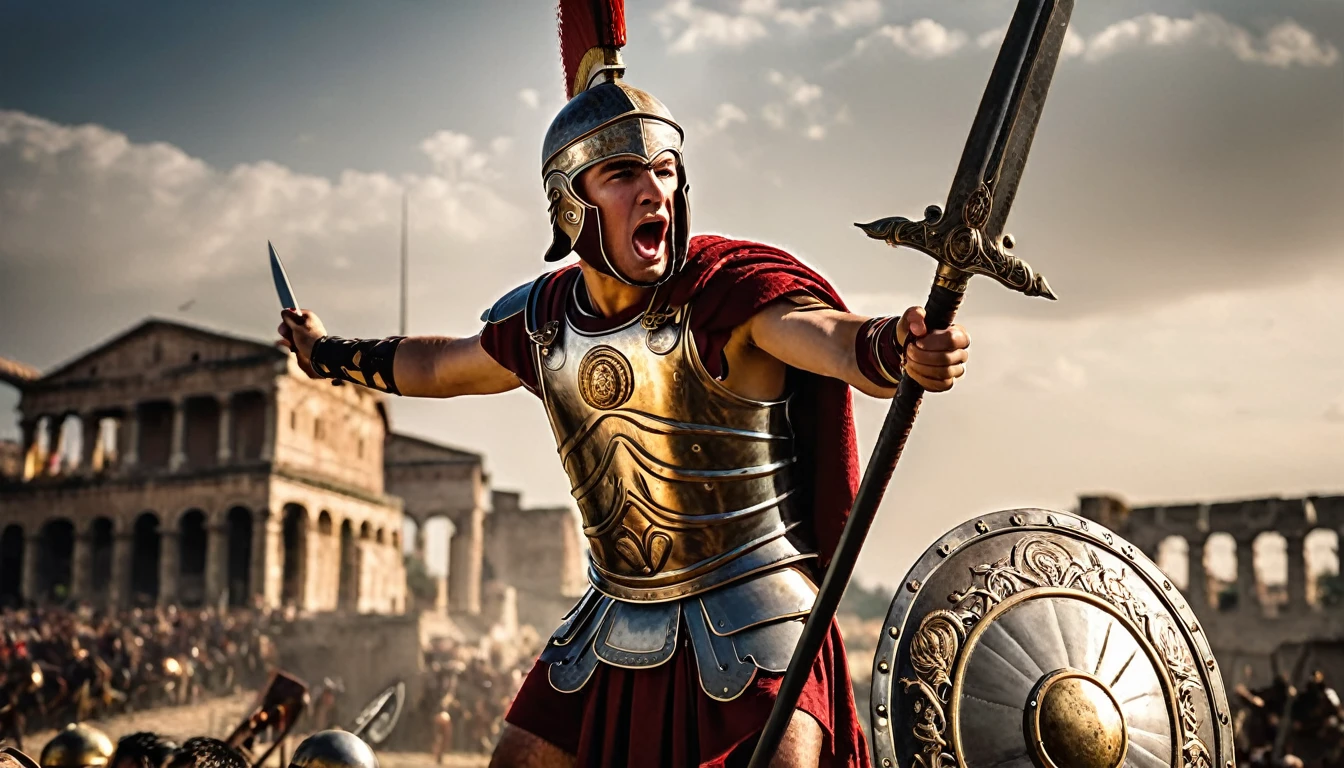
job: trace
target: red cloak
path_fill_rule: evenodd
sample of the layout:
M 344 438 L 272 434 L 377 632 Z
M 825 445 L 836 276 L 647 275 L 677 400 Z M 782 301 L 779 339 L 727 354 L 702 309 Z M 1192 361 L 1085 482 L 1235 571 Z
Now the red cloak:
M 601 664 L 588 684 L 576 694 L 562 694 L 549 685 L 544 664 L 533 667 L 505 719 L 576 756 L 578 766 L 674 768 L 696 765 L 706 768 L 745 765 L 777 692 L 783 675 L 762 672 L 742 696 L 728 703 L 714 701 L 701 691 L 693 654 L 683 646 L 663 666 L 635 671 Z M 664 286 L 669 307 L 694 302 L 692 332 L 709 374 L 722 378 L 727 365 L 722 353 L 733 331 L 771 302 L 804 293 L 839 309 L 847 308 L 827 280 L 782 250 L 751 242 L 704 235 L 691 238 L 686 266 Z M 789 381 L 794 404 L 790 409 L 800 460 L 803 496 L 812 498 L 811 538 L 824 566 L 832 555 L 858 488 L 859 470 L 849 384 L 791 368 Z M 867 768 L 869 756 L 849 680 L 848 663 L 837 625 L 833 623 L 798 705 L 820 723 L 826 737 L 821 764 L 826 767 Z M 536 392 L 537 378 L 521 313 L 501 323 L 486 326 L 480 339 L 484 350 Z M 580 273 L 576 264 L 560 269 L 539 298 L 540 322 L 563 317 Z M 614 328 L 644 310 L 640 305 L 622 316 L 601 319 L 601 325 Z M 569 318 L 586 331 L 601 331 L 584 323 L 582 315 Z

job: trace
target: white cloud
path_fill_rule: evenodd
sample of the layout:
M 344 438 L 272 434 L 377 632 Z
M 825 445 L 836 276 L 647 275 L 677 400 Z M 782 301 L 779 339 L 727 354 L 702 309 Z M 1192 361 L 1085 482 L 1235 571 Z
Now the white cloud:
M 670 40 L 669 50 L 674 53 L 690 53 L 707 46 L 740 47 L 768 35 L 764 22 L 751 12 L 734 15 L 719 12 L 697 5 L 691 0 L 672 0 L 654 15 L 665 38 Z
M 924 18 L 907 25 L 885 25 L 869 36 L 860 40 L 856 45 L 860 50 L 874 39 L 886 39 L 895 47 L 916 58 L 927 59 L 941 58 L 955 53 L 966 44 L 968 37 L 965 32 L 948 28 L 930 19 Z
M 711 47 L 740 48 L 770 35 L 772 28 L 795 31 L 809 31 L 821 28 L 823 19 L 831 30 L 844 30 L 875 23 L 881 18 L 882 8 L 880 0 L 835 0 L 831 2 L 781 6 L 779 0 L 744 0 L 736 5 L 736 12 L 726 12 L 698 4 L 692 0 L 670 0 L 654 16 L 672 53 L 687 53 Z
M 528 88 L 524 88 L 518 92 L 518 98 L 524 105 L 530 109 L 537 109 L 540 104 L 540 94 L 536 89 Z
M 364 249 L 396 232 L 403 189 L 409 193 L 418 238 L 426 249 L 448 250 L 453 242 L 478 240 L 519 216 L 513 204 L 493 188 L 494 165 L 510 143 L 499 138 L 483 146 L 465 134 L 444 130 L 427 137 L 420 145 L 434 171 L 403 176 L 347 170 L 332 179 L 300 173 L 273 162 L 255 162 L 220 170 L 167 143 L 134 143 L 125 135 L 97 125 L 67 126 L 15 111 L 0 111 L 0 221 L 0 248 L 10 269 L 77 269 L 81 279 L 103 291 L 142 290 L 208 278 L 215 285 L 256 262 L 258 243 L 270 239 L 292 255 L 299 246 L 335 269 L 353 262 L 369 263 Z
M 772 69 L 767 76 L 770 83 L 785 92 L 788 104 L 800 106 L 811 104 L 822 97 L 823 89 L 818 85 L 810 83 L 798 76 L 787 76 Z
M 709 121 L 698 120 L 694 122 L 696 136 L 703 138 L 725 131 L 734 125 L 748 122 L 749 118 L 746 112 L 735 104 L 725 102 L 719 104 L 714 111 L 713 117 Z
M 1077 362 L 1061 357 L 1056 358 L 1040 368 L 1022 368 L 1010 371 L 1005 377 L 1005 381 L 1011 385 L 1038 392 L 1051 393 L 1060 393 L 1078 391 L 1086 386 L 1088 377 L 1085 368 Z
M 1176 18 L 1150 13 L 1113 24 L 1088 39 L 1083 56 L 1090 61 L 1098 61 L 1128 49 L 1139 47 L 1168 47 L 1198 42 L 1229 50 L 1241 61 L 1278 67 L 1303 66 L 1331 66 L 1339 59 L 1338 50 L 1291 20 L 1280 22 L 1258 40 L 1252 33 L 1216 14 L 1198 13 L 1189 18 Z
M 1136 48 L 1163 48 L 1199 44 L 1229 50 L 1241 61 L 1285 68 L 1292 66 L 1333 66 L 1339 59 L 1338 49 L 1291 20 L 1285 20 L 1272 27 L 1258 39 L 1253 33 L 1214 13 L 1196 13 L 1187 19 L 1148 13 L 1113 23 L 1090 36 L 1085 36 L 1072 27 L 1068 30 L 1061 53 L 1063 59 L 1079 57 L 1093 63 Z M 1006 29 L 1000 28 L 984 32 L 975 39 L 979 49 L 998 48 Z
M 848 123 L 848 111 L 844 104 L 833 110 L 823 100 L 824 90 L 821 86 L 810 82 L 797 75 L 788 75 L 772 69 L 767 74 L 767 80 L 780 94 L 783 100 L 770 102 L 763 106 L 761 112 L 762 119 L 775 130 L 785 130 L 791 125 L 802 126 L 800 134 L 811 140 L 823 140 L 827 134 L 827 125 Z

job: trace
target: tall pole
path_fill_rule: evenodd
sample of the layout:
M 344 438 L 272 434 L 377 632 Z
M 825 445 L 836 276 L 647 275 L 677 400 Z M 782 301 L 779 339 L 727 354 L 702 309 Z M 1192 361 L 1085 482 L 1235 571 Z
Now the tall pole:
M 407 193 L 403 189 L 402 208 L 401 239 L 401 286 L 399 335 L 403 336 L 407 335 L 408 287 L 408 210 Z

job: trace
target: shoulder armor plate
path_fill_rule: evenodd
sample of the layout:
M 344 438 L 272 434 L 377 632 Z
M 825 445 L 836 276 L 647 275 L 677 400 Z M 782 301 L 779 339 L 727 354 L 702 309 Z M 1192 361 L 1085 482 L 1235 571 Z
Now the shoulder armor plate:
M 527 303 L 529 293 L 536 281 L 530 281 L 515 288 L 495 302 L 493 306 L 481 315 L 481 321 L 497 324 L 523 311 Z

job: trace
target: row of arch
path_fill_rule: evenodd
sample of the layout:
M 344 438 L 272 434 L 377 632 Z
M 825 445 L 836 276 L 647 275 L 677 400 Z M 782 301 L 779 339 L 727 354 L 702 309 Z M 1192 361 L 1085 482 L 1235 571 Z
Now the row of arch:
M 1162 570 L 1193 604 L 1223 612 L 1234 612 L 1256 606 L 1265 614 L 1276 615 L 1298 602 L 1319 610 L 1343 598 L 1335 584 L 1340 572 L 1338 532 L 1327 528 L 1316 528 L 1301 537 L 1300 549 L 1291 546 L 1287 537 L 1274 530 L 1260 532 L 1248 545 L 1239 546 L 1236 538 L 1225 532 L 1216 532 L 1193 542 L 1195 552 L 1203 551 L 1199 564 L 1191 560 L 1192 542 L 1179 535 L 1166 536 L 1158 545 L 1155 559 Z M 1190 594 L 1192 587 L 1204 594 Z
M 17 523 L 0 528 L 0 605 L 15 605 L 25 602 L 76 599 L 107 604 L 149 605 L 166 599 L 189 606 L 220 603 L 242 607 L 265 593 L 265 571 L 258 556 L 266 545 L 258 535 L 267 513 L 258 516 L 245 506 L 233 506 L 224 515 L 220 524 L 212 528 L 205 512 L 194 507 L 180 514 L 173 529 L 165 528 L 157 512 L 143 511 L 119 538 L 112 517 L 95 517 L 81 534 L 69 518 L 52 518 L 32 532 Z M 306 606 L 310 567 L 336 566 L 338 577 L 336 607 L 358 605 L 360 584 L 356 571 L 357 541 L 401 548 L 401 534 L 363 521 L 358 528 L 348 518 L 340 524 L 336 562 L 309 564 L 309 514 L 301 504 L 283 506 L 279 552 L 281 567 L 280 602 Z M 332 516 L 323 509 L 315 520 L 320 549 L 336 535 Z

